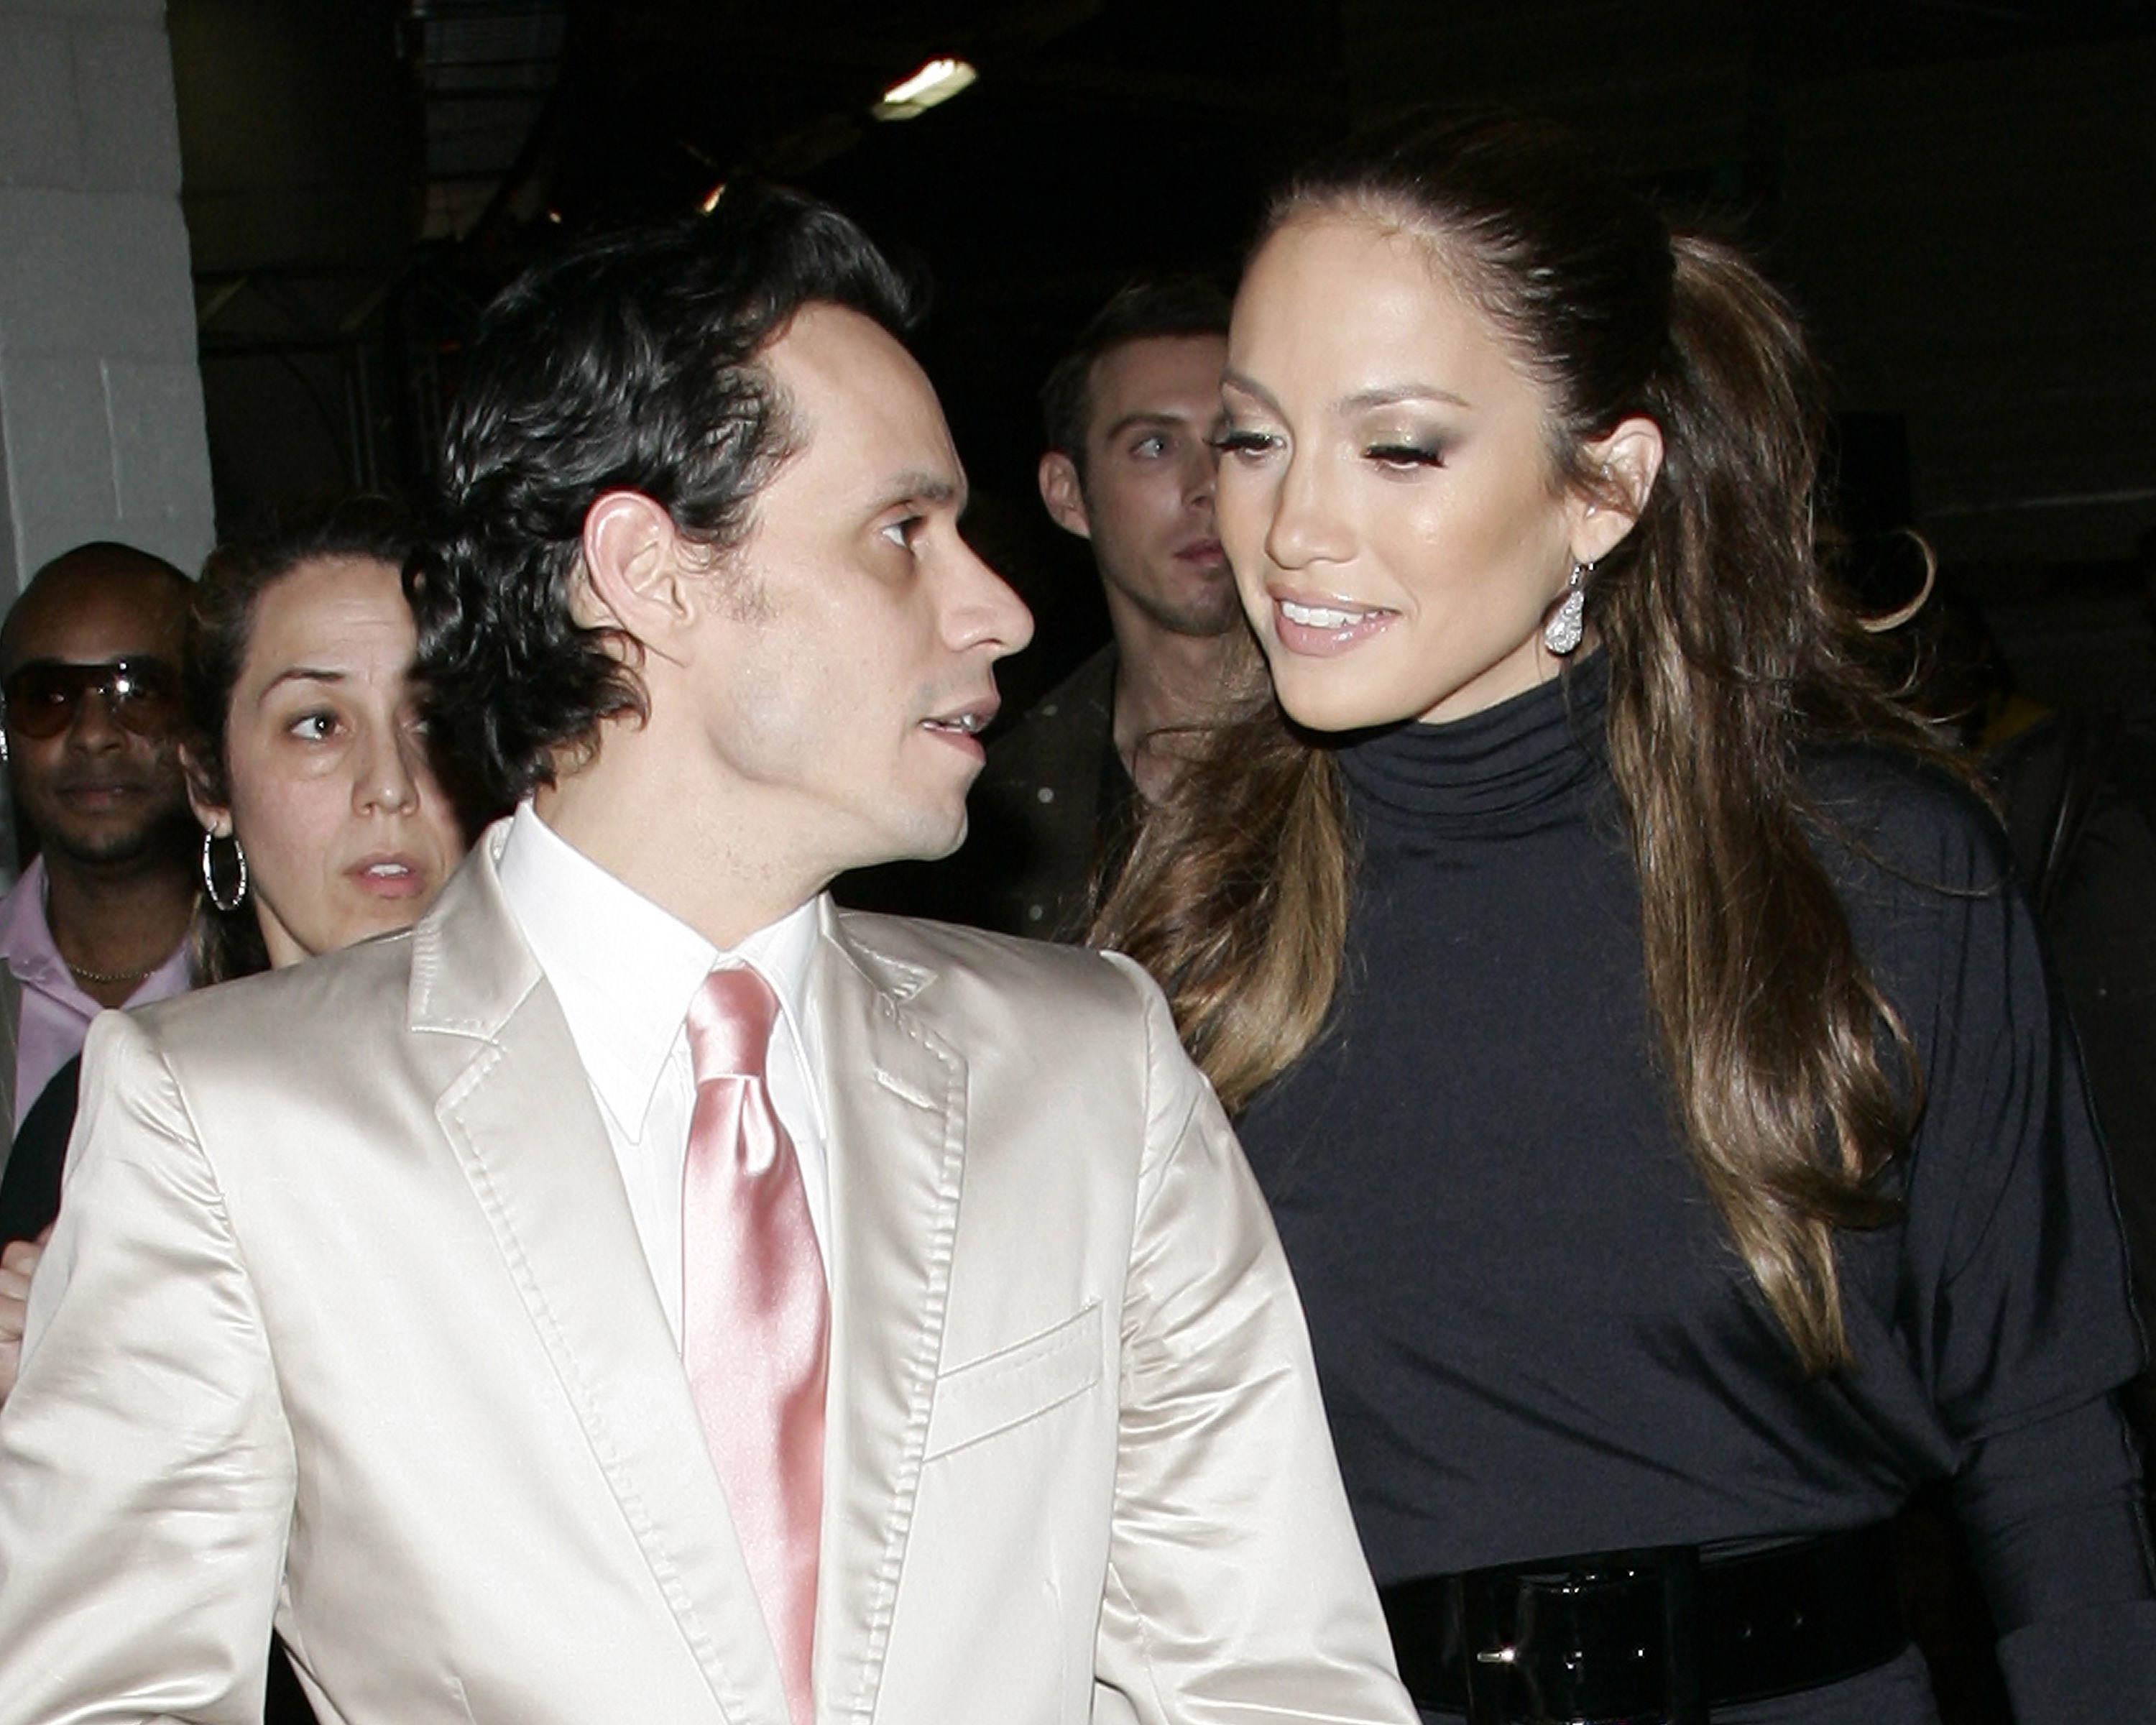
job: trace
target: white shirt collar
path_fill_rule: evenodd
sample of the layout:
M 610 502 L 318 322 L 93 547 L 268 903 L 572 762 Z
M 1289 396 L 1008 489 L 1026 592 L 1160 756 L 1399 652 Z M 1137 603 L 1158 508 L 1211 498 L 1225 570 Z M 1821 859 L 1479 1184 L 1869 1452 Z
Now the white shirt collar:
M 819 1136 L 824 1122 L 819 1061 L 806 1009 L 808 973 L 819 933 L 816 900 L 812 899 L 725 952 L 579 852 L 542 820 L 528 800 L 520 805 L 501 843 L 497 872 L 506 896 L 560 1003 L 599 1100 L 625 1131 L 639 1138 L 652 1099 L 681 1033 L 690 1003 L 710 970 L 726 963 L 745 963 L 757 971 L 777 994 L 788 1040 L 796 1052 Z

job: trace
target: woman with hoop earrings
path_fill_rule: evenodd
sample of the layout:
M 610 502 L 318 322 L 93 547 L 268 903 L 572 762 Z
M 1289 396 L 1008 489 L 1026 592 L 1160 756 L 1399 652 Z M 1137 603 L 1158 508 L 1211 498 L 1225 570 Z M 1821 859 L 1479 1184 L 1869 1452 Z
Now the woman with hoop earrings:
M 386 500 L 361 496 L 288 520 L 259 537 L 227 543 L 210 556 L 191 610 L 185 684 L 187 733 L 182 749 L 192 804 L 203 828 L 203 916 L 198 926 L 198 974 L 205 984 L 288 963 L 412 924 L 424 911 L 468 846 L 453 798 L 438 780 L 429 753 L 419 693 L 408 679 L 417 634 L 400 578 L 410 529 Z

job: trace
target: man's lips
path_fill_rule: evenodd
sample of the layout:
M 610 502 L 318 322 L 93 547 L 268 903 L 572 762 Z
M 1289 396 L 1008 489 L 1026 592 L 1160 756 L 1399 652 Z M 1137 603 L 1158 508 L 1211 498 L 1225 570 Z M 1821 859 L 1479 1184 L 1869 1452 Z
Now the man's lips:
M 999 697 L 992 691 L 982 696 L 947 708 L 921 721 L 920 727 L 978 761 L 985 759 L 985 750 L 978 737 L 992 722 L 1000 706 Z
M 151 788 L 140 779 L 85 779 L 56 781 L 50 785 L 50 793 L 56 798 L 69 803 L 95 806 L 146 795 Z
M 1222 543 L 1216 538 L 1207 538 L 1193 542 L 1178 549 L 1173 555 L 1179 560 L 1210 570 L 1225 570 L 1227 562 Z

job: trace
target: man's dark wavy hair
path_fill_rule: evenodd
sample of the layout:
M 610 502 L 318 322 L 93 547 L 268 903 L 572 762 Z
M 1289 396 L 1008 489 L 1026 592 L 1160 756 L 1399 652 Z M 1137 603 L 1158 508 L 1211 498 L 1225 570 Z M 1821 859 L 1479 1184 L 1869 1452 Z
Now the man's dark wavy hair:
M 1092 376 L 1096 363 L 1109 352 L 1137 341 L 1166 337 L 1227 336 L 1232 302 L 1215 282 L 1195 275 L 1177 275 L 1155 280 L 1142 279 L 1127 283 L 1086 325 L 1045 380 L 1040 393 L 1045 449 L 1068 455 L 1084 479 L 1093 410 Z
M 592 504 L 609 490 L 634 490 L 662 506 L 685 536 L 719 552 L 740 545 L 752 525 L 756 498 L 796 446 L 785 403 L 759 357 L 803 306 L 820 302 L 853 309 L 900 335 L 914 319 L 916 294 L 850 218 L 803 194 L 762 184 L 731 187 L 710 216 L 598 237 L 525 274 L 484 313 L 450 415 L 427 531 L 406 572 L 419 631 L 418 674 L 429 690 L 433 723 L 445 750 L 504 803 L 552 780 L 557 753 L 594 745 L 602 721 L 649 712 L 634 654 L 572 615 L 584 517 Z

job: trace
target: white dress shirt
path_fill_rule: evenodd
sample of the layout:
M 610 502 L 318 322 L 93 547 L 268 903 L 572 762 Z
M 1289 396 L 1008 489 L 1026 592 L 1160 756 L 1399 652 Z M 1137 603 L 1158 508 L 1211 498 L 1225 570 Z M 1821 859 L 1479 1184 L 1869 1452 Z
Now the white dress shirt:
M 772 988 L 780 1004 L 765 1075 L 773 1104 L 797 1149 L 814 1230 L 827 1269 L 830 1244 L 820 1034 L 805 1009 L 806 978 L 819 930 L 814 899 L 724 952 L 578 851 L 542 821 L 527 800 L 499 841 L 498 874 L 509 905 L 562 1008 L 607 1129 L 653 1281 L 678 1345 L 682 1324 L 682 1176 L 696 1093 L 685 1021 L 690 1001 L 711 969 L 737 963 L 753 968 Z

